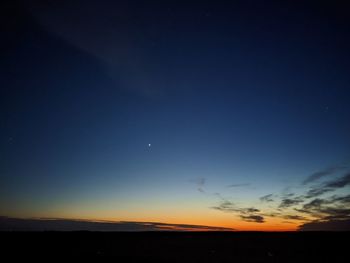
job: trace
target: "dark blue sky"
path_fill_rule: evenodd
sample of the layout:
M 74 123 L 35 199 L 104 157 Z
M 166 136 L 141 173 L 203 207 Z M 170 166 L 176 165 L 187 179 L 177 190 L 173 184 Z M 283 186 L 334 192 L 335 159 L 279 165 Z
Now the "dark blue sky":
M 144 219 L 187 223 L 189 210 L 209 219 L 197 222 L 229 226 L 229 220 L 235 216 L 210 209 L 222 197 L 242 206 L 258 206 L 257 201 L 263 195 L 280 193 L 299 184 L 312 173 L 349 162 L 350 156 L 349 21 L 345 7 L 337 3 L 325 4 L 260 1 L 244 1 L 200 3 L 188 1 L 184 3 L 163 1 L 140 4 L 104 1 L 73 1 L 65 2 L 19 1 L 7 6 L 2 14 L 1 73 L 0 202 L 2 214 L 17 216 L 38 216 L 140 220 Z M 228 189 L 231 184 L 246 184 L 248 189 Z

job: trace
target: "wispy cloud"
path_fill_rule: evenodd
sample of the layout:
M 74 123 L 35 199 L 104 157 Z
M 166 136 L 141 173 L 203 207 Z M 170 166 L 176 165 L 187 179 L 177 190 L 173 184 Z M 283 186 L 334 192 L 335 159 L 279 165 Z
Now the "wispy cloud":
M 222 200 L 218 206 L 210 207 L 213 209 L 218 210 L 224 212 L 238 212 L 237 209 L 237 208 L 233 202 L 226 200 Z
M 322 198 L 317 198 L 303 205 L 302 209 L 296 209 L 298 212 L 310 215 L 315 219 L 310 222 L 304 224 L 300 226 L 300 230 L 346 230 L 340 227 L 344 227 L 344 222 L 349 221 L 350 223 L 350 195 L 340 196 L 335 195 L 330 197 L 321 199 Z
M 315 187 L 317 188 L 312 188 L 306 192 L 305 198 L 314 198 L 322 195 L 328 192 L 332 191 L 333 190 L 328 188 L 322 187 Z
M 249 222 L 264 223 L 265 221 L 263 216 L 255 215 L 248 215 L 250 216 L 241 215 L 240 218 L 241 216 L 242 220 Z
M 204 186 L 206 182 L 206 178 L 202 177 L 200 177 L 198 178 L 191 179 L 189 180 L 192 184 L 193 183 L 197 186 L 197 190 L 202 193 L 206 193 L 205 189 L 204 191 Z
M 232 202 L 227 200 L 222 200 L 219 205 L 211 208 L 219 211 L 231 213 L 235 213 L 239 215 L 241 219 L 245 221 L 250 222 L 264 223 L 264 216 L 257 214 L 261 211 L 259 209 L 252 207 L 245 208 L 239 207 Z
M 304 186 L 305 185 L 318 180 L 322 178 L 327 176 L 332 175 L 338 172 L 348 168 L 348 166 L 346 165 L 338 165 L 340 166 L 335 166 L 329 167 L 323 170 L 316 172 L 312 174 L 303 181 Z
M 350 186 L 350 173 L 345 173 L 343 176 L 327 181 L 315 186 L 313 186 L 304 194 L 298 196 L 293 199 L 283 199 L 281 205 L 284 206 L 298 206 L 293 209 L 303 215 L 307 215 L 308 219 L 305 223 L 300 226 L 300 230 L 312 230 L 324 228 L 324 230 L 330 230 L 338 224 L 343 225 L 344 220 L 350 220 L 350 195 L 337 195 L 327 196 L 326 193 L 339 193 L 339 189 Z M 337 167 L 323 172 L 321 176 L 328 176 L 345 167 Z
M 345 205 L 350 205 L 350 193 L 349 195 L 343 196 L 337 197 L 339 196 L 334 196 L 333 199 L 334 201 L 339 202 Z
M 219 200 L 218 204 L 210 208 L 222 212 L 235 214 L 244 221 L 260 223 L 264 223 L 267 217 L 279 218 L 285 221 L 303 224 L 320 221 L 341 220 L 345 220 L 350 219 L 350 195 L 341 195 L 341 189 L 350 186 L 350 172 L 346 172 L 341 176 L 338 174 L 349 166 L 342 165 L 325 169 L 325 170 L 315 173 L 310 176 L 296 186 L 289 186 L 279 193 L 272 193 L 262 196 L 250 207 L 241 207 L 238 203 L 230 201 L 230 198 L 225 197 L 219 193 L 213 193 Z M 234 187 L 247 186 L 250 184 L 233 184 L 227 187 Z M 201 188 L 204 184 L 205 180 L 198 180 L 197 183 Z M 329 180 L 317 181 L 324 177 Z M 334 193 L 331 197 L 327 193 Z
M 260 210 L 253 207 L 247 208 L 243 208 L 239 207 L 232 202 L 227 200 L 220 202 L 220 204 L 211 208 L 225 212 L 237 212 L 245 214 L 248 213 L 253 213 L 260 212 Z
M 258 199 L 262 202 L 273 202 L 274 201 L 272 197 L 275 196 L 273 194 L 270 194 L 263 196 Z
M 205 191 L 202 187 L 198 187 L 197 190 L 202 193 L 205 193 Z
M 340 188 L 350 185 L 350 173 L 348 173 L 343 176 L 339 178 L 329 181 L 317 186 L 313 187 L 306 193 L 305 197 L 308 198 L 314 198 L 322 195 L 328 192 L 334 191 Z
M 310 202 L 303 205 L 303 209 L 305 210 L 309 210 L 317 208 L 319 208 L 324 204 L 329 203 L 325 200 L 321 199 L 315 199 Z
M 240 184 L 233 184 L 226 186 L 230 188 L 243 187 L 250 186 L 250 184 L 248 183 L 242 183 Z
M 327 183 L 326 186 L 328 188 L 340 188 L 344 187 L 348 185 L 350 185 L 350 173 L 347 173 L 342 177 Z
M 284 219 L 293 220 L 303 220 L 303 221 L 307 220 L 307 218 L 303 216 L 297 215 L 284 215 L 282 216 Z
M 301 197 L 290 198 L 282 199 L 281 204 L 280 202 L 279 208 L 283 208 L 282 209 L 297 205 L 303 202 L 303 197 L 299 196 Z

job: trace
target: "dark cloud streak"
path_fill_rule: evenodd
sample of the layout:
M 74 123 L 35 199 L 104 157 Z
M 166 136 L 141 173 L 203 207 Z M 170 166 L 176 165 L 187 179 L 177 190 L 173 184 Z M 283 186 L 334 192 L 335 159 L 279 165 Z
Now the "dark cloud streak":
M 306 192 L 305 198 L 314 198 L 322 195 L 328 192 L 334 191 L 337 189 L 342 188 L 346 186 L 350 185 L 350 173 L 348 173 L 343 176 L 339 178 L 327 182 L 319 186 L 311 188 L 307 193 Z
M 129 232 L 142 231 L 232 231 L 233 229 L 221 227 L 216 227 L 199 225 L 179 224 L 171 224 L 156 222 L 136 222 L 122 221 L 118 222 L 102 221 L 97 222 L 95 221 L 60 219 L 23 219 L 4 217 L 0 217 L 0 231 L 125 231 Z
M 350 173 L 347 173 L 342 177 L 338 179 L 327 183 L 325 187 L 328 188 L 334 189 L 338 188 L 342 188 L 346 186 L 350 185 Z
M 273 195 L 274 194 L 269 194 L 264 196 L 263 196 L 259 198 L 261 202 L 272 202 L 275 200 L 272 199 Z
M 297 197 L 295 198 L 290 198 L 282 199 L 281 204 L 280 202 L 279 208 L 283 208 L 282 209 L 291 207 L 299 204 L 303 202 L 304 201 L 302 197 Z
M 307 178 L 303 181 L 303 185 L 305 185 L 312 182 L 316 181 L 321 178 L 324 177 L 334 174 L 338 172 L 347 168 L 348 168 L 347 166 L 343 165 L 338 165 L 340 166 L 336 166 L 330 167 L 321 171 L 316 172 L 312 174 Z
M 198 177 L 200 178 L 191 179 L 190 182 L 196 184 L 197 186 L 197 190 L 202 193 L 206 193 L 205 189 L 204 191 L 204 186 L 206 182 L 206 178 L 202 177 Z
M 224 212 L 235 213 L 239 214 L 240 218 L 244 221 L 249 222 L 264 223 L 265 221 L 263 216 L 261 215 L 255 214 L 260 212 L 260 210 L 254 207 L 246 208 L 237 207 L 233 202 L 227 200 L 223 200 L 219 205 L 220 206 L 210 207 L 213 209 Z
M 263 222 L 265 222 L 264 217 L 259 215 L 251 215 L 247 216 L 241 215 L 241 217 L 240 215 L 241 219 L 247 222 L 265 223 Z

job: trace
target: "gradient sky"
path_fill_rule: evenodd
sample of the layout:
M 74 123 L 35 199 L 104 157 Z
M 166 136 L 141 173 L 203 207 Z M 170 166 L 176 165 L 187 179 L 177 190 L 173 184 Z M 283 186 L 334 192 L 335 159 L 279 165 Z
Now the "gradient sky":
M 16 217 L 42 217 L 208 225 L 243 230 L 294 230 L 300 225 L 322 220 L 350 220 L 349 166 L 350 156 L 350 62 L 349 10 L 337 2 L 325 4 L 306 2 L 296 3 L 285 1 L 213 1 L 209 3 L 194 1 L 146 1 L 142 4 L 129 1 L 15 1 L 2 8 L 0 114 L 0 215 Z

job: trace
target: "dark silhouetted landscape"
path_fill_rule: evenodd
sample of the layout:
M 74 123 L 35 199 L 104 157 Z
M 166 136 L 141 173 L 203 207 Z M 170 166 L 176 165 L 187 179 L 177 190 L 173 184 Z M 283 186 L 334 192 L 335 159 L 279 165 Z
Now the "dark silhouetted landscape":
M 2 257 L 8 256 L 13 259 L 21 257 L 28 259 L 46 259 L 57 258 L 61 259 L 84 258 L 110 258 L 123 262 L 248 262 L 348 262 L 349 257 L 347 240 L 349 239 L 349 232 L 86 232 L 46 232 L 2 232 Z
M 12 258 L 43 259 L 55 257 L 64 259 L 77 258 L 111 258 L 125 262 L 135 261 L 140 262 L 347 262 L 348 257 L 348 242 L 350 231 L 261 232 L 242 232 L 229 229 L 201 226 L 144 222 L 92 222 L 75 220 L 53 219 L 21 219 L 0 217 L 0 227 L 2 239 L 2 255 L 8 256 Z M 313 230 L 307 225 L 304 230 Z M 175 231 L 171 229 L 179 229 Z

